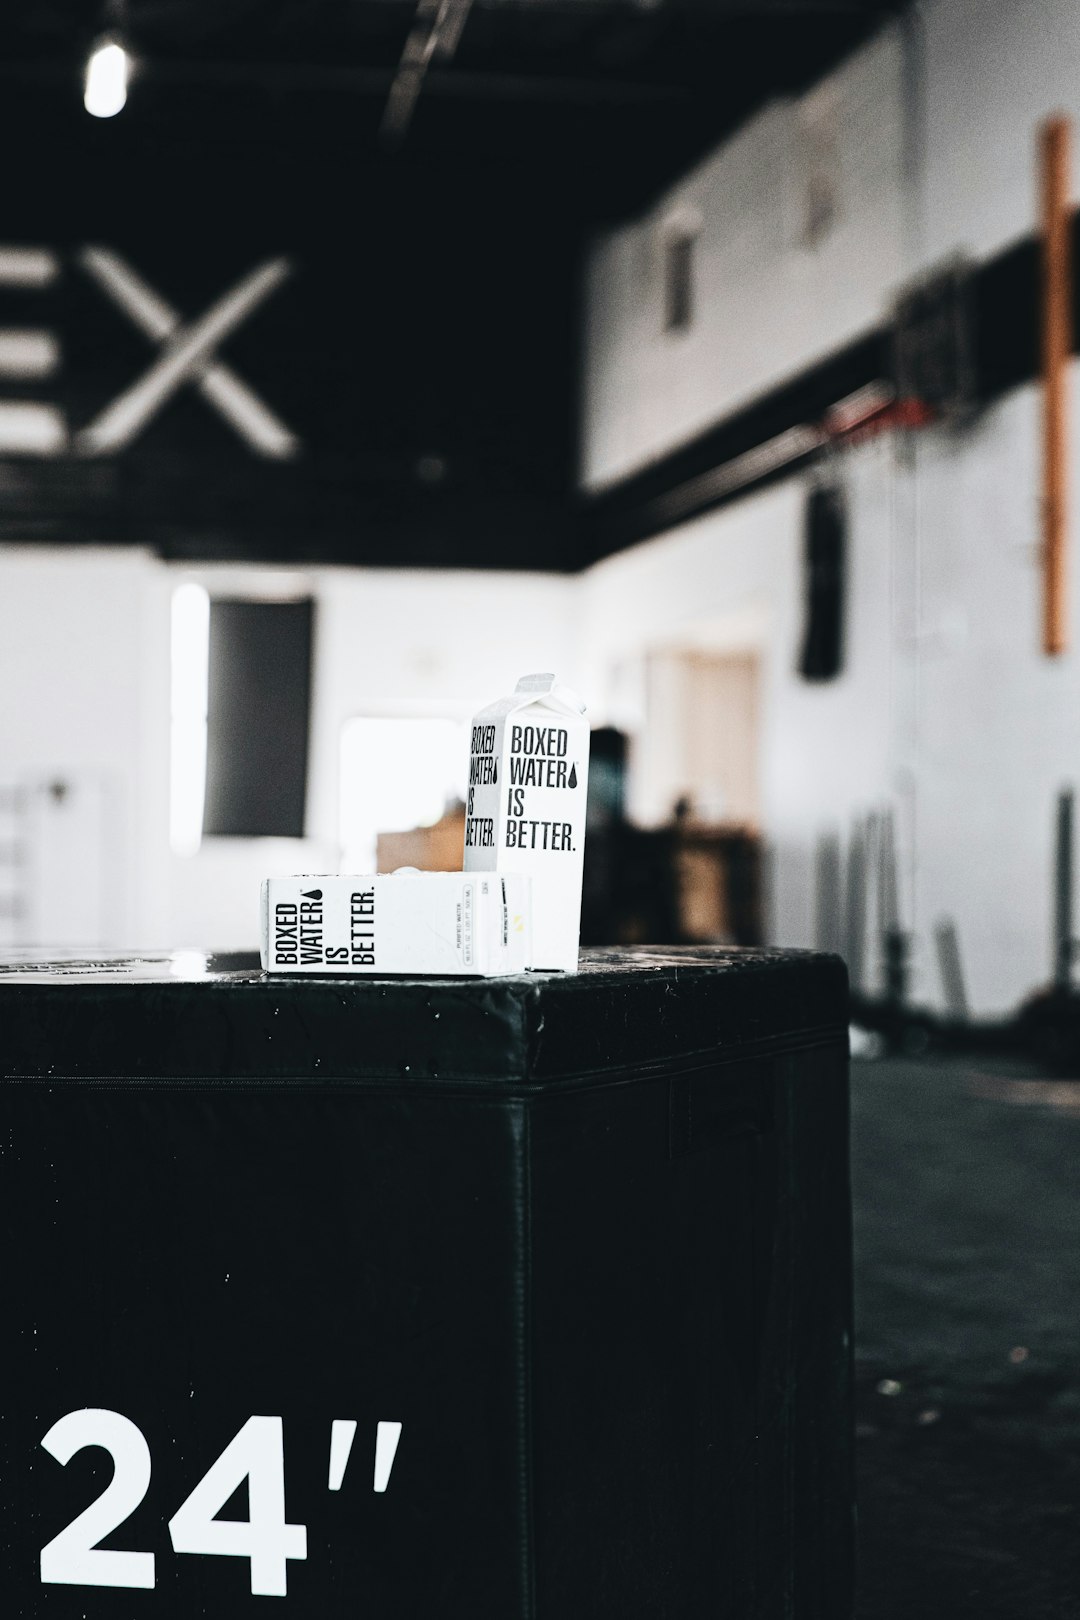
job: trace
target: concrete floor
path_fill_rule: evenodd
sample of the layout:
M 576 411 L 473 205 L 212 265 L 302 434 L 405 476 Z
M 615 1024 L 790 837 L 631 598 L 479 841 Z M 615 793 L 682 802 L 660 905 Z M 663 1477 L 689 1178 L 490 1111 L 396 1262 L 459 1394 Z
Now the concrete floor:
M 853 1166 L 855 1201 L 861 1620 L 1075 1620 L 1080 1614 L 1080 1079 L 1050 1081 L 1015 1063 L 884 1060 L 852 1064 Z

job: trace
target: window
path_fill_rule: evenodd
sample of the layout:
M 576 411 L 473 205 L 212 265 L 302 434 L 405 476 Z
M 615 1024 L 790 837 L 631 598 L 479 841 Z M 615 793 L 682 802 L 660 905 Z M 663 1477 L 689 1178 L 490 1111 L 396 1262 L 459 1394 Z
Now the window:
M 696 225 L 684 221 L 667 226 L 664 237 L 664 328 L 666 332 L 681 332 L 690 328 L 694 312 L 694 259 L 698 231 Z
M 340 839 L 343 849 L 343 870 L 356 872 L 375 871 L 377 835 L 435 825 L 450 804 L 465 798 L 469 757 L 468 738 L 469 722 L 464 718 L 410 716 L 359 716 L 348 721 L 342 731 L 340 763 Z
M 304 837 L 314 609 L 310 598 L 294 601 L 212 600 L 209 621 L 207 761 L 203 832 L 208 835 L 251 837 Z
M 799 108 L 795 125 L 798 144 L 797 163 L 801 165 L 802 195 L 801 244 L 812 252 L 822 246 L 835 231 L 841 213 L 840 150 L 837 103 L 832 85 L 827 84 L 805 99 Z
M 249 837 L 302 837 L 304 832 L 314 607 L 310 599 L 282 602 L 211 599 L 203 586 L 188 582 L 173 593 L 171 636 L 171 762 L 170 831 L 172 847 L 177 854 L 195 854 L 204 834 Z

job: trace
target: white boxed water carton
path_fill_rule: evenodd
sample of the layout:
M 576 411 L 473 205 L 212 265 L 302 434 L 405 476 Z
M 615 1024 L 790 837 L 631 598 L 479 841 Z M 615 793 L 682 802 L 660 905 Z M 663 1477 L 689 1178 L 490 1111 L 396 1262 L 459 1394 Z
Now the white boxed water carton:
M 265 879 L 262 885 L 262 966 L 271 973 L 355 975 L 459 975 L 483 977 L 521 973 L 530 961 L 530 881 L 526 875 L 427 873 L 404 869 L 393 874 L 310 876 Z
M 575 971 L 578 961 L 590 735 L 583 702 L 548 673 L 523 676 L 513 694 L 481 710 L 472 722 L 464 859 L 465 872 L 525 873 L 532 877 L 532 968 Z

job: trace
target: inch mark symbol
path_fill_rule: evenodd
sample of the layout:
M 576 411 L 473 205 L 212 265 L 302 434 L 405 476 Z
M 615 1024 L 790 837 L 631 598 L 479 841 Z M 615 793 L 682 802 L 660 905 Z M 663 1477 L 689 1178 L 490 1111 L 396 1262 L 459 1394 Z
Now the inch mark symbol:
M 402 1430 L 402 1422 L 390 1421 L 378 1422 L 373 1486 L 374 1492 L 385 1492 L 388 1484 Z
M 386 1491 L 395 1459 L 402 1430 L 402 1423 L 397 1421 L 379 1421 L 377 1428 L 373 1488 L 378 1494 Z M 340 1490 L 349 1460 L 357 1428 L 357 1420 L 334 1420 L 332 1424 L 328 1480 L 328 1489 L 336 1491 Z
M 332 1491 L 340 1491 L 357 1427 L 357 1420 L 334 1420 L 332 1424 L 328 1484 L 328 1489 Z

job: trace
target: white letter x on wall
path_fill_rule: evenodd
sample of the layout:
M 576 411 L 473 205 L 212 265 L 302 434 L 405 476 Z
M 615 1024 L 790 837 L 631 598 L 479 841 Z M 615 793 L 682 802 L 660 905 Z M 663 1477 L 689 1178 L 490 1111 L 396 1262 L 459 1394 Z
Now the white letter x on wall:
M 175 392 L 190 382 L 258 455 L 286 460 L 299 450 L 299 439 L 225 363 L 215 358 L 215 350 L 291 273 L 288 259 L 274 258 L 251 272 L 197 320 L 184 324 L 177 312 L 113 251 L 100 247 L 84 247 L 78 262 L 142 332 L 161 344 L 161 353 L 148 370 L 75 436 L 76 451 L 87 456 L 105 456 L 130 444 Z

